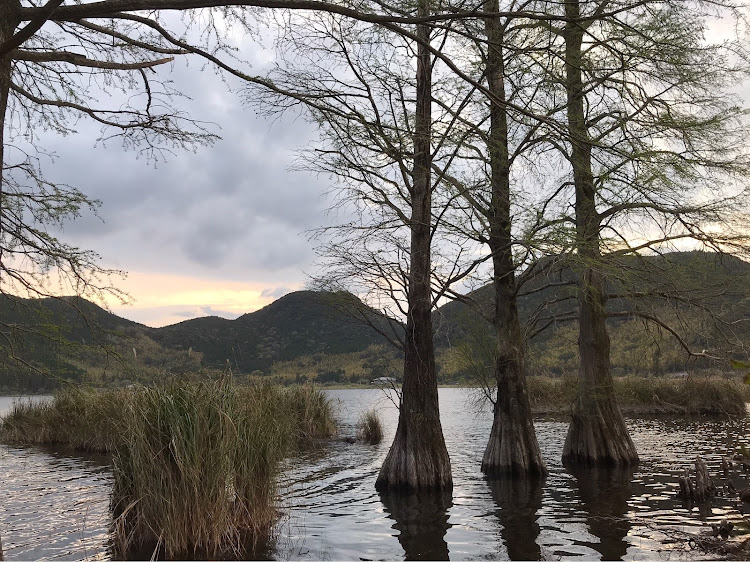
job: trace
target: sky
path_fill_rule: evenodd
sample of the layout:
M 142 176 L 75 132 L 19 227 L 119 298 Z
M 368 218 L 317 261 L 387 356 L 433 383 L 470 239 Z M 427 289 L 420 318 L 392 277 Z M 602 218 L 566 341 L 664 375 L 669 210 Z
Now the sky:
M 53 133 L 42 133 L 38 143 L 55 156 L 54 163 L 43 163 L 46 178 L 77 187 L 90 198 L 102 201 L 96 217 L 92 212 L 66 224 L 59 236 L 68 243 L 98 252 L 103 267 L 127 271 L 126 279 L 113 278 L 114 284 L 130 295 L 132 303 L 124 306 L 114 299 L 108 301 L 111 312 L 154 328 L 196 317 L 211 315 L 233 318 L 258 309 L 289 292 L 303 287 L 314 266 L 314 245 L 305 233 L 326 223 L 327 200 L 324 196 L 332 180 L 289 169 L 297 150 L 315 142 L 318 134 L 299 114 L 272 120 L 261 117 L 243 103 L 238 88 L 233 91 L 212 72 L 193 61 L 188 67 L 183 61 L 172 64 L 170 77 L 179 90 L 193 99 L 176 102 L 195 119 L 216 123 L 212 129 L 222 137 L 214 146 L 198 148 L 196 152 L 178 152 L 155 164 L 124 150 L 117 140 L 98 145 L 99 127 L 83 119 L 75 126 L 77 133 L 63 137 Z M 260 51 L 248 54 L 250 59 L 267 56 Z
M 67 242 L 99 253 L 102 267 L 124 270 L 128 277 L 112 281 L 132 299 L 126 306 L 113 299 L 108 302 L 111 312 L 154 328 L 210 314 L 231 319 L 262 307 L 289 292 L 304 288 L 307 276 L 315 271 L 314 243 L 308 240 L 307 232 L 330 223 L 326 211 L 331 202 L 324 195 L 334 185 L 331 178 L 290 170 L 297 150 L 316 144 L 317 131 L 296 112 L 270 120 L 259 115 L 242 101 L 241 88 L 237 81 L 224 82 L 194 59 L 187 64 L 183 60 L 158 68 L 159 76 L 174 80 L 174 87 L 189 97 L 175 102 L 195 119 L 216 124 L 211 129 L 222 137 L 212 146 L 200 147 L 194 152 L 176 152 L 156 164 L 123 149 L 119 142 L 97 143 L 100 126 L 84 119 L 75 124 L 76 133 L 64 137 L 52 132 L 41 132 L 37 143 L 55 156 L 54 163 L 43 163 L 47 179 L 76 186 L 88 196 L 102 202 L 97 216 L 89 213 L 67 224 L 59 236 Z M 243 57 L 249 59 L 257 73 L 273 61 L 273 51 L 238 38 Z

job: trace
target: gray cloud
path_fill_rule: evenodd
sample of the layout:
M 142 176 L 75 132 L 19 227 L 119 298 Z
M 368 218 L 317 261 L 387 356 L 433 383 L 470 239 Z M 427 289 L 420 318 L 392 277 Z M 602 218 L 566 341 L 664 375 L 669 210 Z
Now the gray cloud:
M 226 91 L 226 87 L 209 72 L 195 73 L 195 66 L 187 70 L 177 67 L 173 79 L 184 84 L 193 101 L 186 106 L 195 119 L 217 122 L 222 139 L 212 147 L 201 147 L 194 153 L 178 153 L 154 165 L 110 142 L 107 147 L 94 147 L 99 128 L 81 121 L 78 134 L 63 139 L 46 132 L 40 139 L 46 149 L 58 153 L 55 165 L 45 167 L 53 180 L 77 186 L 90 197 L 102 200 L 101 219 L 89 213 L 66 225 L 61 235 L 71 243 L 98 251 L 106 264 L 132 271 L 165 272 L 233 280 L 253 280 L 290 285 L 302 283 L 304 271 L 312 270 L 313 250 L 304 233 L 325 223 L 327 182 L 309 174 L 288 171 L 296 150 L 316 139 L 316 131 L 301 119 L 281 119 L 271 125 L 241 105 L 238 95 Z

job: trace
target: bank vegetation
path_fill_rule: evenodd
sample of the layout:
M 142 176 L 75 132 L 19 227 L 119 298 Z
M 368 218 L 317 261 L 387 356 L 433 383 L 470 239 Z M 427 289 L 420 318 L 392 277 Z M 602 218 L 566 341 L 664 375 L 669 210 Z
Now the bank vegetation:
M 672 415 L 744 415 L 746 411 L 746 403 L 750 401 L 750 388 L 735 377 L 722 376 L 717 374 L 712 376 L 698 375 L 670 378 L 664 377 L 626 376 L 613 378 L 614 391 L 620 410 L 624 413 L 639 415 L 663 414 Z M 576 397 L 577 379 L 572 376 L 553 377 L 533 376 L 528 378 L 530 402 L 535 413 L 568 413 Z

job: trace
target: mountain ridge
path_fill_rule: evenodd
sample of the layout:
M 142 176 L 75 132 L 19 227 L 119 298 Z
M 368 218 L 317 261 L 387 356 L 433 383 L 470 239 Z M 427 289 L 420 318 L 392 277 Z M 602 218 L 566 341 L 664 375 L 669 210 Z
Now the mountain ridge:
M 334 355 L 355 353 L 386 343 L 378 331 L 360 321 L 363 317 L 382 331 L 403 330 L 403 325 L 382 315 L 348 292 L 295 291 L 257 310 L 232 319 L 210 316 L 188 319 L 157 329 L 121 317 L 79 297 L 28 300 L 0 295 L 0 329 L 11 334 L 14 323 L 20 328 L 14 336 L 15 350 L 22 359 L 61 372 L 77 381 L 96 364 L 106 372 L 107 362 L 87 357 L 108 346 L 116 348 L 129 366 L 126 378 L 137 377 L 137 369 L 183 375 L 202 369 L 224 369 L 229 365 L 237 374 L 268 373 L 275 362 L 287 362 L 309 355 Z M 675 285 L 702 298 L 730 320 L 750 320 L 750 263 L 730 257 L 720 264 L 712 254 L 686 252 L 620 262 L 618 267 L 632 269 L 633 287 L 612 285 L 612 290 L 658 289 Z M 493 350 L 491 324 L 477 321 L 477 314 L 467 305 L 454 301 L 441 306 L 433 315 L 436 347 L 443 356 L 456 346 L 469 345 L 477 356 Z M 655 370 L 672 369 L 680 363 L 680 350 L 662 333 L 654 351 L 634 319 L 625 317 L 610 320 L 613 345 L 613 369 L 644 368 L 643 354 L 660 355 L 652 361 Z M 529 362 L 530 370 L 555 372 L 574 369 L 577 351 L 573 325 L 552 322 L 549 329 L 530 343 Z M 519 307 L 522 317 L 529 318 L 540 305 L 546 314 L 562 311 L 552 306 L 545 308 L 544 299 L 557 300 L 575 295 L 574 285 L 541 290 L 532 282 L 528 288 L 530 295 L 520 298 Z M 488 284 L 469 294 L 486 310 L 492 307 L 493 287 Z M 640 303 L 625 302 L 621 307 L 655 307 L 659 303 L 645 299 Z M 702 318 L 687 315 L 687 308 L 678 303 L 676 310 L 688 319 L 703 322 Z M 0 370 L 4 356 L 7 374 L 10 358 L 0 347 Z M 672 271 L 675 279 L 665 279 L 663 271 Z M 65 343 L 65 339 L 78 345 L 81 351 Z M 712 284 L 722 290 L 709 291 Z M 672 314 L 671 309 L 657 309 Z

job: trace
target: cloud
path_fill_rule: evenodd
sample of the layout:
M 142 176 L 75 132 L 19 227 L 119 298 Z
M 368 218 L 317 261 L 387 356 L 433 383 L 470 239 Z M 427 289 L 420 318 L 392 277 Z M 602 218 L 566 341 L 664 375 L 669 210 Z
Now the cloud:
M 278 287 L 271 289 L 264 289 L 261 293 L 261 298 L 272 298 L 274 299 L 279 298 L 291 292 L 291 290 L 285 287 Z
M 328 191 L 328 182 L 310 174 L 288 171 L 296 150 L 316 140 L 316 129 L 301 119 L 279 119 L 272 125 L 243 107 L 238 95 L 229 91 L 211 72 L 200 72 L 193 66 L 187 69 L 175 65 L 174 84 L 190 95 L 193 101 L 178 100 L 196 120 L 217 122 L 222 139 L 212 147 L 201 147 L 195 152 L 177 152 L 155 166 L 112 143 L 94 148 L 99 128 L 82 120 L 78 134 L 63 138 L 45 132 L 39 142 L 58 155 L 54 166 L 46 166 L 47 175 L 56 181 L 76 186 L 92 198 L 101 200 L 100 218 L 89 212 L 65 226 L 60 236 L 71 244 L 99 252 L 105 265 L 139 273 L 166 274 L 215 279 L 217 283 L 243 281 L 291 286 L 303 283 L 305 271 L 312 271 L 315 254 L 305 232 L 326 224 L 324 192 Z

